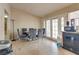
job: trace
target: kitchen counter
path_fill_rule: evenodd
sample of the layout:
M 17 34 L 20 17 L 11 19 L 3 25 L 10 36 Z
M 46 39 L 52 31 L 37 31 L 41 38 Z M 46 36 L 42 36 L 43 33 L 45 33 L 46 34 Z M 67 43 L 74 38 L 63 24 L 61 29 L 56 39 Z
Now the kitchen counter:
M 66 33 L 78 34 L 79 34 L 79 32 L 72 32 L 62 31 Z
M 68 32 L 64 31 L 63 34 L 63 46 L 64 48 L 73 52 L 79 54 L 79 32 Z

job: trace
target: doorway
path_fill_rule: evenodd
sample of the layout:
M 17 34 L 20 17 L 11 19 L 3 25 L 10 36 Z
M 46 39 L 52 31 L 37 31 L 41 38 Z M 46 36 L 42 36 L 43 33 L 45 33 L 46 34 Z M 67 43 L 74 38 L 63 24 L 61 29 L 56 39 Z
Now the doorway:
M 5 39 L 8 39 L 8 13 L 5 9 L 4 11 L 4 31 Z

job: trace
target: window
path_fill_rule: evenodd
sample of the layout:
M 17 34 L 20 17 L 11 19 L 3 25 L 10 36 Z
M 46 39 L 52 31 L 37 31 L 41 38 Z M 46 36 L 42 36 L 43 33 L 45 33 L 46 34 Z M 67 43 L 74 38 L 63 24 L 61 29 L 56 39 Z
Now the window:
M 78 26 L 79 26 L 79 19 L 75 19 L 75 25 Z
M 61 31 L 64 31 L 64 17 L 61 17 Z
M 76 11 L 68 13 L 68 19 L 70 22 L 70 27 L 71 25 L 71 19 L 75 19 L 75 25 L 74 23 L 75 27 L 76 30 L 78 26 L 79 28 L 79 10 Z
M 46 20 L 46 35 L 47 37 L 51 37 L 50 25 L 50 20 Z
M 57 39 L 58 33 L 58 19 L 52 19 L 52 37 L 56 39 Z
M 69 19 L 74 19 L 79 18 L 79 10 L 77 11 L 76 11 L 68 13 L 68 19 L 71 20 Z

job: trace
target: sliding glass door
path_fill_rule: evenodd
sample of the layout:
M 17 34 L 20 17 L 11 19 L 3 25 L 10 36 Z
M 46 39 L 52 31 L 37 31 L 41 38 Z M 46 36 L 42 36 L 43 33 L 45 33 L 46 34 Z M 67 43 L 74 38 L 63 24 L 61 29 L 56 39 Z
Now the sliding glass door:
M 61 17 L 61 31 L 64 31 L 64 17 Z
M 58 33 L 58 19 L 52 19 L 52 38 L 53 38 L 57 39 Z
M 46 20 L 46 35 L 47 37 L 51 37 L 51 26 L 50 28 L 51 24 L 50 20 Z

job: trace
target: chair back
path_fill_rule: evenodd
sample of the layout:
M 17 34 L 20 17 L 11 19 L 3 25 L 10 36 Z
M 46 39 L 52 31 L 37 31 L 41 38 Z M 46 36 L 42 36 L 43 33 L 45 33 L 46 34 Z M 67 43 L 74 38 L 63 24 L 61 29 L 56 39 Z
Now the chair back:
M 22 34 L 25 34 L 27 30 L 27 28 L 22 28 Z
M 36 39 L 36 29 L 32 29 L 34 28 L 30 29 L 29 28 L 29 33 L 30 39 Z
M 38 29 L 38 38 L 42 38 L 43 36 L 43 29 Z
M 47 35 L 46 34 L 46 31 L 44 27 L 43 29 L 43 36 Z

